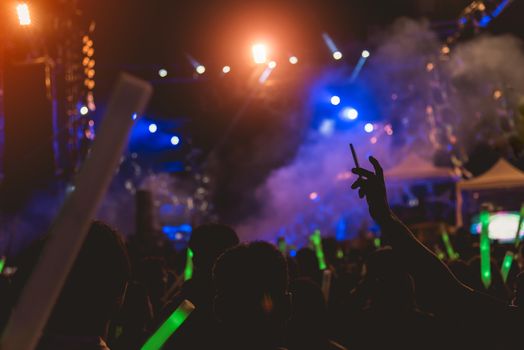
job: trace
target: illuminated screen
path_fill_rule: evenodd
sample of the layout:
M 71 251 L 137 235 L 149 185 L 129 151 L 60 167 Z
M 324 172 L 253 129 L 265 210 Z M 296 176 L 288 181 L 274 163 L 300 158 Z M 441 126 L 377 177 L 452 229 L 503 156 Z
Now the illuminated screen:
M 518 228 L 519 218 L 519 212 L 498 212 L 490 214 L 489 235 L 489 239 L 498 240 L 502 242 L 512 242 L 515 238 L 516 232 Z M 481 230 L 481 225 L 478 214 L 473 217 L 472 224 L 470 229 L 472 234 L 480 234 Z M 524 236 L 524 225 L 522 225 L 520 232 L 520 237 Z

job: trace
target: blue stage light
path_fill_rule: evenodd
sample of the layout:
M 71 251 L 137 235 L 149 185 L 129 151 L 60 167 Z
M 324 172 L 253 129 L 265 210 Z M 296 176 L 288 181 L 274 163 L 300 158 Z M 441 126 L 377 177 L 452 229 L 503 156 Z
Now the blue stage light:
M 340 97 L 335 95 L 331 97 L 330 101 L 332 105 L 336 106 L 341 102 Z
M 354 120 L 358 118 L 358 112 L 355 108 L 349 107 L 345 107 L 341 112 L 341 118 L 345 120 Z

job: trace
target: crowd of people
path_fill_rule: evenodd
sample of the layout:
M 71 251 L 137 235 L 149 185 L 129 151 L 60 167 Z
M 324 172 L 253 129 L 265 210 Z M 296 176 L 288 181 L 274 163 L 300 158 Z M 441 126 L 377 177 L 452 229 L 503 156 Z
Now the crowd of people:
M 454 237 L 459 259 L 442 259 L 420 242 L 389 208 L 382 168 L 376 159 L 369 157 L 373 171 L 359 167 L 351 170 L 358 176 L 352 187 L 367 203 L 370 215 L 381 228 L 381 248 L 370 243 L 347 249 L 329 237 L 323 240 L 326 269 L 321 270 L 317 253 L 310 247 L 301 248 L 293 258 L 271 243 L 260 241 L 241 243 L 233 228 L 220 224 L 204 224 L 194 229 L 189 241 L 194 269 L 191 279 L 183 280 L 184 252 L 146 256 L 131 242 L 126 243 L 120 234 L 102 222 L 93 222 L 83 247 L 67 280 L 39 343 L 39 350 L 64 349 L 139 349 L 161 324 L 187 299 L 194 305 L 195 309 L 164 345 L 163 349 L 252 349 L 256 350 L 287 349 L 335 350 L 342 349 L 517 349 L 522 341 L 517 330 L 524 319 L 520 307 L 524 294 L 524 275 L 517 273 L 523 267 L 522 252 L 506 282 L 499 274 L 501 255 L 492 253 L 492 285 L 486 289 L 480 281 L 477 242 L 468 235 Z M 17 267 L 16 274 L 2 279 L 2 302 L 0 322 L 4 326 L 45 242 L 44 238 L 24 251 L 14 262 Z M 331 279 L 326 291 L 326 270 Z

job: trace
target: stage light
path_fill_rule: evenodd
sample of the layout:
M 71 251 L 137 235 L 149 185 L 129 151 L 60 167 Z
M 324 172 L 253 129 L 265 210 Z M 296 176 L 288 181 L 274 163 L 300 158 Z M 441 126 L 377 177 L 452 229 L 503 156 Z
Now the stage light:
M 80 114 L 83 115 L 87 115 L 89 111 L 88 107 L 84 106 L 83 105 L 80 109 Z
M 333 95 L 330 99 L 331 104 L 335 106 L 339 105 L 339 104 L 341 100 L 339 96 Z
M 132 120 L 136 120 L 138 116 L 137 113 L 134 113 L 132 116 Z
M 370 56 L 370 52 L 367 50 L 363 50 L 361 54 L 362 57 L 364 58 L 368 58 Z
M 95 70 L 94 69 L 90 69 L 89 71 L 88 69 L 87 76 L 87 77 L 91 79 L 94 78 L 95 74 Z
M 376 144 L 378 140 L 377 137 L 374 136 L 373 138 L 372 136 L 370 140 L 371 144 Z
M 90 59 L 88 57 L 84 57 L 82 61 L 82 65 L 84 66 L 88 66 L 88 65 L 90 61 Z
M 428 62 L 426 65 L 426 70 L 429 72 L 433 70 L 434 68 L 434 64 L 432 62 Z
M 496 100 L 500 99 L 502 96 L 502 91 L 497 89 L 493 92 L 493 98 Z
M 253 59 L 256 64 L 262 64 L 266 62 L 267 60 L 267 48 L 265 44 L 260 43 L 252 45 L 252 49 Z
M 444 45 L 441 49 L 442 54 L 445 54 L 446 55 L 450 53 L 450 48 L 446 45 Z
M 331 119 L 324 119 L 319 126 L 319 132 L 324 135 L 327 136 L 329 136 L 333 134 L 335 130 L 335 121 Z
M 342 59 L 343 56 L 341 52 L 339 51 L 334 51 L 332 55 L 335 60 L 339 60 Z
M 314 200 L 318 199 L 318 193 L 316 192 L 311 192 L 309 195 L 309 199 L 313 201 L 316 201 Z
M 93 56 L 95 51 L 94 48 L 89 48 L 87 51 L 86 55 L 89 57 L 92 57 Z
M 370 133 L 374 130 L 374 128 L 373 124 L 369 123 L 366 123 L 364 127 L 365 132 Z
M 198 74 L 203 75 L 206 70 L 205 66 L 200 64 L 201 65 L 198 65 L 195 69 Z
M 27 26 L 31 24 L 31 21 L 29 9 L 27 4 L 25 3 L 19 3 L 16 8 L 19 21 L 20 26 Z
M 151 123 L 148 128 L 149 132 L 152 133 L 156 133 L 158 129 L 157 125 L 153 123 Z
M 168 71 L 167 70 L 162 68 L 163 69 L 161 69 L 158 71 L 158 75 L 163 78 L 167 76 L 168 75 Z
M 87 66 L 90 68 L 94 68 L 95 64 L 95 60 L 93 59 L 91 59 L 88 64 Z
M 295 64 L 299 63 L 298 62 L 298 58 L 296 56 L 292 56 L 289 58 L 289 62 L 294 65 Z
M 343 109 L 341 113 L 342 118 L 348 120 L 354 120 L 358 118 L 358 111 L 355 109 L 351 107 L 347 107 Z
M 230 66 L 226 66 L 228 65 L 224 66 L 222 69 L 222 72 L 225 74 L 229 73 L 231 70 Z
M 274 69 L 277 65 L 278 64 L 274 61 L 270 61 L 268 64 L 268 66 L 270 69 Z
M 180 138 L 177 136 L 172 136 L 170 140 L 171 144 L 175 146 L 179 144 L 180 142 Z

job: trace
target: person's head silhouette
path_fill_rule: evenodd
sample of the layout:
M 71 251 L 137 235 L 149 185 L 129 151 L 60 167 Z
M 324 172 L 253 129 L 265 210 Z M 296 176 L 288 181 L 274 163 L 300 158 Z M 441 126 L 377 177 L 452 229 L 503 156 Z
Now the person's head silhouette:
M 195 276 L 204 276 L 207 278 L 211 278 L 211 274 L 212 268 L 216 260 L 223 252 L 239 243 L 239 239 L 235 231 L 230 227 L 226 225 L 210 223 L 199 226 L 193 230 L 189 243 L 189 247 L 193 252 L 193 262 L 195 270 Z
M 130 267 L 125 244 L 120 234 L 102 222 L 94 221 L 91 226 L 83 246 L 67 279 L 47 325 L 45 332 L 52 335 L 67 336 L 99 336 L 104 337 L 107 330 L 108 323 L 113 314 L 118 308 L 122 304 L 130 274 Z
M 248 244 L 240 245 L 226 252 L 217 260 L 214 270 L 214 279 L 216 290 L 214 306 L 216 316 L 229 332 L 236 332 L 239 343 L 249 347 L 270 348 L 276 344 L 284 325 L 290 314 L 290 296 L 288 292 L 288 276 L 287 265 L 284 257 L 275 246 L 265 242 L 255 242 Z

